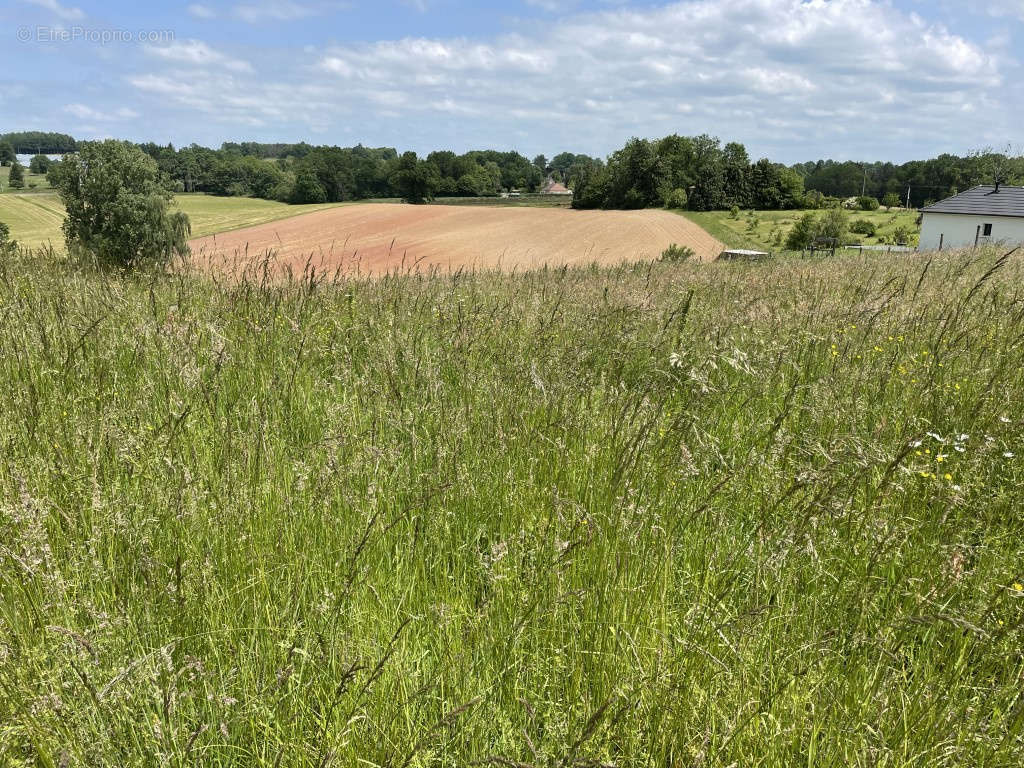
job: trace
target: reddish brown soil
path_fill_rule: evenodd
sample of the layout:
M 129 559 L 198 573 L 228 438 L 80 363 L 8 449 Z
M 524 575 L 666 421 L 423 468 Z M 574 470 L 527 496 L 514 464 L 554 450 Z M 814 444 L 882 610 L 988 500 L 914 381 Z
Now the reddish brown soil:
M 562 209 L 430 205 L 362 204 L 333 208 L 190 241 L 196 263 L 240 265 L 273 250 L 277 264 L 299 272 L 310 259 L 321 270 L 378 274 L 392 270 L 435 267 L 443 269 L 476 268 L 529 269 L 545 265 L 616 264 L 626 261 L 653 260 L 672 242 L 692 248 L 701 260 L 716 259 L 724 245 L 684 217 L 665 210 L 616 211 L 577 211 Z

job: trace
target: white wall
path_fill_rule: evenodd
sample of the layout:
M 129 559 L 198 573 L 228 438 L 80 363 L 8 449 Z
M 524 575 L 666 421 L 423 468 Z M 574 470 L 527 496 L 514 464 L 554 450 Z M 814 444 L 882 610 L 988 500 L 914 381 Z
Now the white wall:
M 1001 241 L 1016 243 L 1024 243 L 1024 217 L 975 216 L 977 215 L 932 213 L 924 212 L 920 237 L 919 251 L 938 250 L 941 240 L 943 249 L 969 247 L 974 245 L 978 226 L 984 231 L 984 224 L 992 224 L 991 242 Z

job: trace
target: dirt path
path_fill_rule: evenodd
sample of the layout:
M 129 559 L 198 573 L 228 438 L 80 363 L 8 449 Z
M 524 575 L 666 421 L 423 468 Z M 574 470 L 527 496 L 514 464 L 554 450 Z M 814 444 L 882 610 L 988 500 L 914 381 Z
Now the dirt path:
M 686 218 L 665 210 L 615 211 L 576 211 L 560 209 L 379 204 L 364 204 L 329 209 L 190 241 L 197 264 L 240 263 L 273 249 L 279 262 L 300 271 L 309 258 L 322 269 L 377 274 L 401 267 L 478 268 L 528 269 L 546 265 L 605 263 L 656 259 L 671 242 L 691 247 L 702 261 L 716 258 L 724 245 Z

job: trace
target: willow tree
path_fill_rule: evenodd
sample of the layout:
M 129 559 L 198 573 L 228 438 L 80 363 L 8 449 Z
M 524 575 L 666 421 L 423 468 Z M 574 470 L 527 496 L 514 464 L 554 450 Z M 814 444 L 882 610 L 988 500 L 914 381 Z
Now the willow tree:
M 191 225 L 186 214 L 171 210 L 172 196 L 155 161 L 131 143 L 108 140 L 81 144 L 78 153 L 66 157 L 54 179 L 67 213 L 63 228 L 69 254 L 105 265 L 132 267 L 147 263 L 161 264 L 188 253 L 187 241 Z

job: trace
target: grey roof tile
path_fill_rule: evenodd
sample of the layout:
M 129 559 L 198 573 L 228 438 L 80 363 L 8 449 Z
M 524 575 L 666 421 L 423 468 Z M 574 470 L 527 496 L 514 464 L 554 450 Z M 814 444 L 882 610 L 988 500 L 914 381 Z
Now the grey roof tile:
M 1024 217 L 1024 187 L 1000 186 L 999 191 L 993 186 L 978 186 L 927 207 L 920 209 L 922 213 L 970 214 L 978 215 Z

